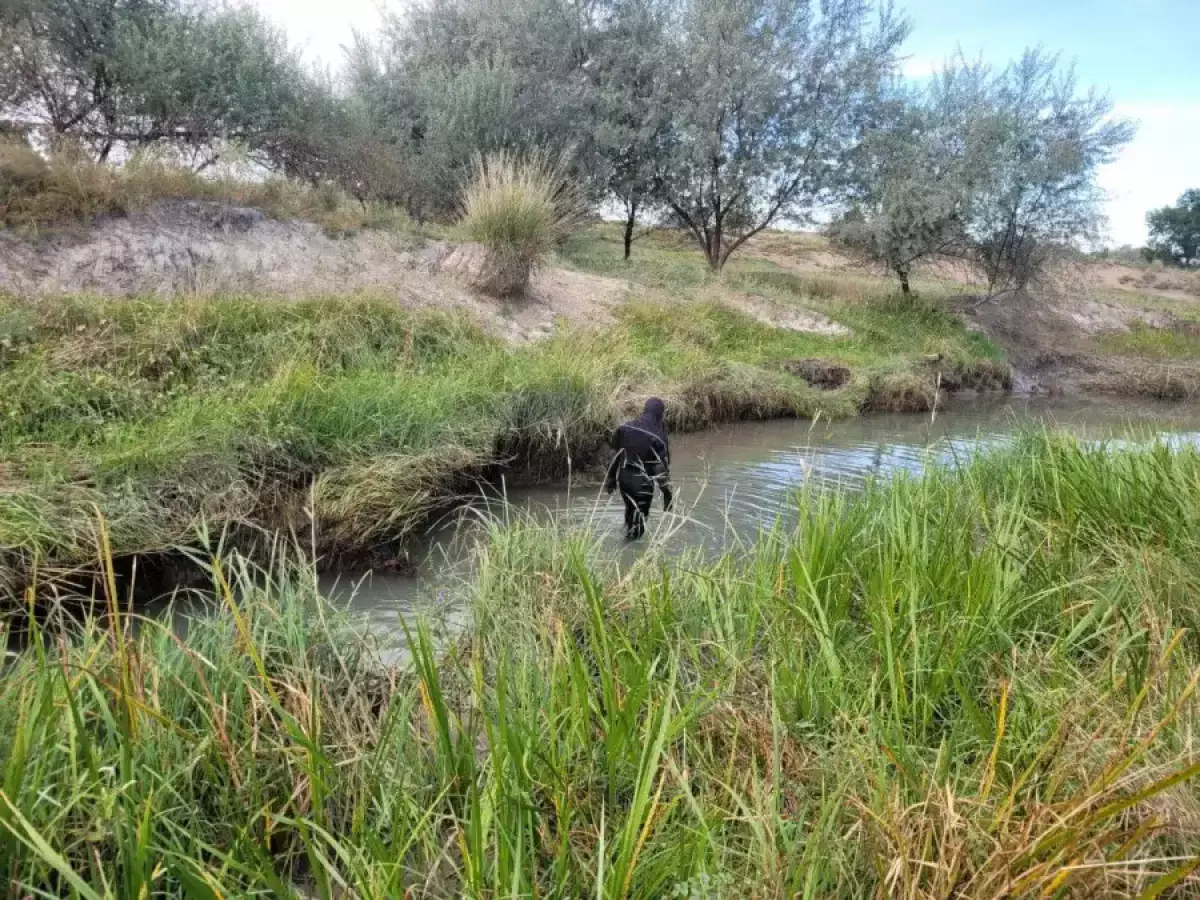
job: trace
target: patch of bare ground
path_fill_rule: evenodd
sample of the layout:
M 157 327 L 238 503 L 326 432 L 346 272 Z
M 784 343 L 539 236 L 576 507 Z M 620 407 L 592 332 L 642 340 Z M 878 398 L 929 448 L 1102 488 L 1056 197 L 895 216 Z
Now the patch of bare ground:
M 432 307 L 470 312 L 489 330 L 511 341 L 530 340 L 552 333 L 558 321 L 585 326 L 605 324 L 629 287 L 623 281 L 550 268 L 536 273 L 525 298 L 501 302 L 473 290 L 468 276 L 472 249 L 392 231 L 362 231 L 348 236 L 331 236 L 313 222 L 277 220 L 258 210 L 202 200 L 170 200 L 128 215 L 103 215 L 89 225 L 76 225 L 31 235 L 0 229 L 0 292 L 21 296 L 208 296 L 246 294 L 284 299 L 364 295 L 388 297 L 413 308 Z
M 1097 288 L 1136 294 L 1150 294 L 1170 299 L 1200 303 L 1200 271 L 1167 268 L 1160 265 L 1150 265 L 1144 268 L 1138 268 L 1112 263 L 1094 263 L 1086 267 L 1086 276 L 1091 285 Z
M 1200 365 L 1187 361 L 1159 361 L 1104 351 L 1096 340 L 1102 336 L 1139 327 L 1162 329 L 1178 327 L 1178 319 L 1170 313 L 1081 297 L 1022 294 L 989 300 L 962 297 L 954 305 L 971 327 L 985 333 L 1004 349 L 1014 369 L 1014 390 L 1026 393 L 1099 392 L 1181 401 L 1200 396 Z
M 861 267 L 853 261 L 831 249 L 829 241 L 821 235 L 803 232 L 763 232 L 747 243 L 745 252 L 748 256 L 765 260 L 788 270 L 803 274 L 824 274 L 855 271 L 862 272 Z
M 536 269 L 524 297 L 499 299 L 488 296 L 477 288 L 488 266 L 486 250 L 481 245 L 441 243 L 426 252 L 435 272 L 470 292 L 476 307 L 473 311 L 485 321 L 491 320 L 500 326 L 504 336 L 512 340 L 535 340 L 553 333 L 557 323 L 562 322 L 574 327 L 597 328 L 613 323 L 615 309 L 632 290 L 628 282 L 603 276 L 551 267 Z
M 850 335 L 850 329 L 822 314 L 811 310 L 783 303 L 758 295 L 740 292 L 723 292 L 721 299 L 725 304 L 759 322 L 776 327 L 798 332 L 804 332 L 836 337 Z

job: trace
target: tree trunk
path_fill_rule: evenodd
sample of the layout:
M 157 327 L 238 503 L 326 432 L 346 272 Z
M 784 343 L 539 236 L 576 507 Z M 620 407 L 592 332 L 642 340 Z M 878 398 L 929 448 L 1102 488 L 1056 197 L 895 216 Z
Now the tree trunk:
M 706 249 L 710 270 L 714 273 L 719 273 L 723 265 L 722 250 L 723 238 L 722 217 L 719 210 L 715 216 L 714 227 L 710 235 Z
M 899 277 L 902 295 L 908 296 L 911 293 L 909 279 L 909 274 L 906 268 L 898 268 L 896 271 Z
M 636 224 L 637 206 L 637 202 L 626 202 L 627 215 L 624 230 L 624 260 L 628 261 L 631 257 L 631 252 L 634 236 L 634 232 Z

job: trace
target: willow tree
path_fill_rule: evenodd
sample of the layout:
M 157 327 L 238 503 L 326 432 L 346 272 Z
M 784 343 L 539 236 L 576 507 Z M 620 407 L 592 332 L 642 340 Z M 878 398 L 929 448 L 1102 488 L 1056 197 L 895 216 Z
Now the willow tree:
M 994 111 L 989 92 L 989 72 L 984 66 L 955 59 L 919 88 L 901 83 L 890 90 L 868 135 L 847 159 L 845 182 L 853 204 L 851 210 L 829 229 L 830 237 L 845 251 L 896 276 L 902 293 L 910 294 L 912 274 L 921 265 L 938 259 L 964 262 L 971 254 L 970 220 L 975 193 L 987 183 L 997 136 Z
M 849 159 L 856 212 L 832 230 L 844 247 L 893 272 L 907 293 L 913 267 L 934 258 L 974 266 L 990 297 L 1023 290 L 1041 280 L 1063 249 L 1097 237 L 1102 221 L 1096 173 L 1132 136 L 1130 124 L 1113 116 L 1107 99 L 1094 91 L 1079 91 L 1070 68 L 1058 65 L 1057 58 L 1032 50 L 1004 69 L 953 59 L 921 89 L 906 91 L 883 106 L 888 112 Z
M 717 272 L 748 239 L 782 219 L 802 221 L 837 196 L 839 167 L 851 148 L 859 142 L 884 79 L 895 70 L 897 52 L 909 25 L 889 7 L 859 0 L 683 0 L 678 27 L 668 50 L 673 76 L 673 154 L 661 164 L 656 177 L 656 194 L 701 247 L 711 269 Z
M 1037 282 L 1060 249 L 1098 239 L 1104 220 L 1101 209 L 1104 195 L 1097 183 L 1097 172 L 1133 138 L 1134 128 L 1129 121 L 1113 115 L 1110 99 L 1096 89 L 1080 90 L 1072 67 L 1061 65 L 1056 56 L 1032 49 L 991 79 L 988 90 L 991 109 L 991 144 L 981 162 L 987 174 L 972 196 L 970 229 L 975 240 L 975 259 L 990 296 L 1019 292 Z
M 664 52 L 670 27 L 668 5 L 654 0 L 615 0 L 610 6 L 596 42 L 595 65 L 588 67 L 594 83 L 595 120 L 591 147 L 597 158 L 597 175 L 608 195 L 622 207 L 624 259 L 629 259 L 634 241 L 647 232 L 638 232 L 638 222 L 660 206 L 655 196 L 656 176 L 672 152 L 674 132 L 673 119 L 676 112 L 671 91 L 670 57 Z

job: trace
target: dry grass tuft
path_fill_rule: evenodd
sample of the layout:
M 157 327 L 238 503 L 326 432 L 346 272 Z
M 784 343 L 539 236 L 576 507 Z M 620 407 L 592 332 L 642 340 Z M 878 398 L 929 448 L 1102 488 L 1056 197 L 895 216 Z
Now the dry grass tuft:
M 356 550 L 382 541 L 400 539 L 422 524 L 429 515 L 448 502 L 453 481 L 462 478 L 464 473 L 483 465 L 487 460 L 482 454 L 457 446 L 448 446 L 437 451 L 421 454 L 394 454 L 366 459 L 325 471 L 316 480 L 312 489 L 312 506 L 320 544 L 323 548 Z
M 314 186 L 278 177 L 250 181 L 238 178 L 202 175 L 150 152 L 137 153 L 122 166 L 99 164 L 76 147 L 64 143 L 43 157 L 26 143 L 12 138 L 0 141 L 0 226 L 30 229 L 88 219 L 104 213 L 122 214 L 148 208 L 158 201 L 170 199 L 204 199 L 257 208 L 278 219 L 301 219 L 316 222 L 333 234 L 341 235 L 367 228 L 396 228 L 409 226 L 406 216 L 383 204 L 362 204 L 329 183 Z
M 541 153 L 523 157 L 505 151 L 476 158 L 472 178 L 463 189 L 461 225 L 470 239 L 484 246 L 488 254 L 488 264 L 478 283 L 481 289 L 498 296 L 520 295 L 527 286 L 533 268 L 543 261 L 555 245 L 580 225 L 585 205 L 578 189 L 563 163 Z
M 876 412 L 894 412 L 911 413 L 928 412 L 934 409 L 938 396 L 936 380 L 928 375 L 909 370 L 901 370 L 882 373 L 871 378 L 864 409 Z

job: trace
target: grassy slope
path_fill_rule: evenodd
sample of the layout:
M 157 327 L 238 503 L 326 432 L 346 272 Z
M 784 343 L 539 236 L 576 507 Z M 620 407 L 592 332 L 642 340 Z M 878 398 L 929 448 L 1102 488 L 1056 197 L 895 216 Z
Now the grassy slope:
M 337 621 L 316 614 L 311 575 L 278 573 L 273 581 L 228 563 L 215 570 L 226 612 L 192 625 L 184 642 L 152 624 L 134 641 L 90 629 L 77 642 L 35 638 L 0 681 L 0 756 L 7 761 L 0 811 L 0 864 L 15 890 L 59 897 L 294 895 L 293 878 L 313 897 L 858 897 L 1137 896 L 1193 896 L 1200 885 L 1186 870 L 1196 851 L 1200 652 L 1200 455 L 1194 450 L 1117 453 L 1038 439 L 965 470 L 880 485 L 862 494 L 800 497 L 796 530 L 766 534 L 745 552 L 660 572 L 652 562 L 619 576 L 583 536 L 518 524 L 494 529 L 480 559 L 471 630 L 442 658 L 416 636 L 413 671 L 382 673 Z
M 932 373 L 916 368 L 927 354 L 941 354 L 957 370 L 990 363 L 996 349 L 933 307 L 862 295 L 836 309 L 854 335 L 834 338 L 773 328 L 720 305 L 722 291 L 775 279 L 762 290 L 781 303 L 821 303 L 822 297 L 769 264 L 737 265 L 719 286 L 703 275 L 698 254 L 642 253 L 631 277 L 649 299 L 631 304 L 604 332 L 568 332 L 532 346 L 504 347 L 463 320 L 406 311 L 386 302 L 357 298 L 287 304 L 243 298 L 209 301 L 0 301 L 0 549 L 11 571 L 41 560 L 74 564 L 94 557 L 94 506 L 107 516 L 116 553 L 161 549 L 191 538 L 202 517 L 212 529 L 234 522 L 307 530 L 305 507 L 314 509 L 324 547 L 354 548 L 397 537 L 452 493 L 461 476 L 493 461 L 515 458 L 545 476 L 564 472 L 569 456 L 585 463 L 620 411 L 652 392 L 667 398 L 674 428 L 698 428 L 719 420 L 786 415 L 849 415 L 888 398 L 928 403 Z M 779 367 L 782 360 L 820 355 L 852 364 L 857 377 L 841 391 L 818 393 Z M 709 300 L 678 308 L 679 295 L 695 287 Z M 588 248 L 587 237 L 570 252 L 578 261 Z M 654 267 L 674 272 L 663 289 Z
M 1194 331 L 1188 331 L 1143 327 L 1135 328 L 1127 332 L 1120 332 L 1102 336 L 1099 341 L 1102 346 L 1115 352 L 1162 361 L 1177 360 L 1200 360 L 1200 326 L 1196 326 Z

